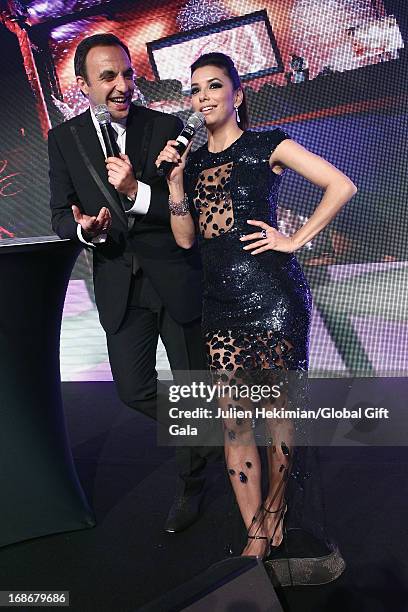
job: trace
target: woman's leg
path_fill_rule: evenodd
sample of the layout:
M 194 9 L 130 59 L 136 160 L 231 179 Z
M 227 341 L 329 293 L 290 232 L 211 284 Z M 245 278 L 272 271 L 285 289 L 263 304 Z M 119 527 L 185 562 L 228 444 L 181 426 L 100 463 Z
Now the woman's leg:
M 242 418 L 234 418 L 227 416 L 223 419 L 225 462 L 231 485 L 246 529 L 250 532 L 255 518 L 259 513 L 262 501 L 261 476 L 261 461 L 254 437 L 252 424 L 253 404 L 249 398 L 241 398 L 239 391 L 244 383 L 242 365 L 246 357 L 245 351 L 231 335 L 224 335 L 217 333 L 206 337 L 210 369 L 214 376 L 214 381 L 228 392 L 219 398 L 218 405 L 226 415 L 242 411 L 246 416 Z M 266 537 L 262 532 L 256 533 L 263 538 L 250 539 L 242 554 L 263 556 L 268 544 Z M 238 396 L 226 388 L 238 390 Z
M 247 545 L 241 555 L 257 555 L 262 557 L 268 547 L 268 538 L 261 525 L 257 525 L 256 521 L 262 502 L 261 475 L 261 465 L 260 456 L 254 438 L 252 426 L 252 419 L 224 419 L 224 438 L 225 462 L 229 477 L 243 521 L 250 536 Z M 242 407 L 243 401 L 238 403 Z M 251 410 L 247 405 L 246 409 Z M 232 402 L 228 402 L 230 407 Z
M 283 520 L 286 509 L 287 502 L 285 497 L 287 484 L 290 472 L 292 462 L 294 435 L 293 423 L 286 419 L 269 419 L 267 423 L 268 439 L 268 445 L 266 450 L 268 462 L 268 488 L 267 495 L 263 503 L 264 513 L 264 520 L 266 524 L 266 529 L 270 538 L 270 544 L 273 546 L 279 546 L 283 538 Z
M 283 531 L 282 521 L 285 504 L 284 498 L 293 449 L 293 424 L 285 419 L 270 419 L 266 420 L 268 468 L 269 474 L 266 500 L 262 504 L 262 485 L 261 462 L 253 431 L 251 418 L 238 419 L 224 418 L 224 441 L 226 465 L 231 483 L 243 520 L 248 531 L 248 543 L 241 554 L 263 556 L 268 553 L 270 545 L 276 546 L 281 543 Z M 282 339 L 277 340 L 270 332 L 265 337 L 233 338 L 231 334 L 227 336 L 219 332 L 206 337 L 210 368 L 219 384 L 252 387 L 254 373 L 262 371 L 271 387 L 280 377 L 275 374 L 289 369 L 292 346 L 290 342 Z M 238 393 L 239 397 L 221 397 L 219 403 L 220 408 L 227 413 L 232 410 L 244 410 L 247 415 L 254 414 L 254 405 L 250 398 L 244 400 Z M 287 404 L 287 395 L 284 389 L 279 400 L 265 408 L 284 408 Z
M 271 547 L 276 547 L 280 545 L 283 539 L 283 520 L 287 509 L 286 490 L 293 459 L 295 433 L 293 421 L 282 416 L 282 418 L 265 418 L 266 450 L 268 469 L 268 484 L 266 496 L 261 509 L 261 515 L 265 530 L 269 535 Z M 265 370 L 269 388 L 279 385 L 280 391 L 279 397 L 272 401 L 267 400 L 263 405 L 266 410 L 274 410 L 284 413 L 289 409 L 289 385 L 297 383 L 287 375 L 293 364 L 291 360 L 293 352 L 293 346 L 290 341 L 281 338 L 269 354 L 267 363 L 273 359 L 275 370 Z

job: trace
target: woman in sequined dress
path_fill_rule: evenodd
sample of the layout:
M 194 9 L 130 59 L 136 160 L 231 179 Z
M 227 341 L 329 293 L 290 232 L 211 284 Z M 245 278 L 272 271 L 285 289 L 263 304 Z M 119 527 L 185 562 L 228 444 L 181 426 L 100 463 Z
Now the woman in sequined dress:
M 157 166 L 165 160 L 176 164 L 168 177 L 172 229 L 178 244 L 188 250 L 198 235 L 204 271 L 203 328 L 211 370 L 217 381 L 226 384 L 259 381 L 259 374 L 308 370 L 308 340 L 312 302 L 309 287 L 294 253 L 318 234 L 333 218 L 356 191 L 354 184 L 331 164 L 297 144 L 280 128 L 264 132 L 247 132 L 248 122 L 245 98 L 237 72 L 231 59 L 221 52 L 202 55 L 192 66 L 192 108 L 205 114 L 208 142 L 191 154 L 187 153 L 181 158 L 174 148 L 175 141 L 169 141 L 156 162 Z M 220 398 L 219 407 L 228 411 L 224 420 L 225 461 L 230 479 L 249 538 L 242 554 L 264 557 L 282 542 L 284 518 L 288 503 L 285 497 L 286 485 L 293 459 L 294 441 L 293 424 L 286 419 L 267 419 L 268 487 L 263 499 L 261 481 L 261 462 L 253 431 L 253 419 L 228 417 L 237 409 L 253 409 L 250 400 Z M 304 226 L 289 238 L 278 231 L 276 212 L 279 185 L 286 167 L 291 169 L 324 190 L 322 200 Z

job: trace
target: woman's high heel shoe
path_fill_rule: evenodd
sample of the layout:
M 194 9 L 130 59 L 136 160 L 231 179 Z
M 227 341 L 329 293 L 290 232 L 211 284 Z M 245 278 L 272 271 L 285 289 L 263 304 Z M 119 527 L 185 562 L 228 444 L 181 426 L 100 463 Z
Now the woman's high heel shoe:
M 258 530 L 262 527 L 262 521 L 259 523 L 254 535 L 250 535 L 250 531 L 254 526 L 258 519 L 260 514 L 263 510 L 263 506 L 261 505 L 260 509 L 254 517 L 253 517 L 251 525 L 247 532 L 247 540 L 265 540 L 269 544 L 269 537 L 265 535 L 257 535 Z M 269 555 L 269 546 L 268 544 L 265 551 L 262 556 L 254 555 L 257 557 L 263 559 Z
M 251 535 L 247 535 L 247 539 L 256 540 L 268 540 L 269 542 L 269 538 L 266 536 Z M 265 554 L 264 552 L 263 558 L 269 555 L 269 548 L 268 546 Z
M 248 531 L 247 535 L 247 539 L 252 540 L 268 540 L 269 545 L 267 546 L 262 558 L 264 560 L 268 559 L 273 552 L 282 544 L 284 536 L 284 527 L 283 523 L 287 510 L 287 504 L 288 503 L 284 502 L 281 507 L 276 510 L 272 511 L 268 510 L 264 505 L 261 506 L 261 510 L 269 514 L 275 514 L 279 512 L 281 513 L 277 522 L 274 529 L 271 537 L 260 535 L 250 535 Z M 282 522 L 282 535 L 278 543 L 273 543 L 278 527 Z M 252 522 L 253 524 L 256 520 L 256 515 Z
M 281 507 L 276 510 L 272 511 L 262 506 L 262 508 L 266 513 L 270 514 L 274 514 L 281 513 L 276 523 L 272 534 L 269 541 L 269 550 L 268 555 L 269 555 L 282 544 L 284 536 L 284 520 L 287 510 L 287 504 L 285 500 Z M 280 524 L 282 524 L 282 534 L 278 542 L 274 544 L 274 540 L 275 536 Z

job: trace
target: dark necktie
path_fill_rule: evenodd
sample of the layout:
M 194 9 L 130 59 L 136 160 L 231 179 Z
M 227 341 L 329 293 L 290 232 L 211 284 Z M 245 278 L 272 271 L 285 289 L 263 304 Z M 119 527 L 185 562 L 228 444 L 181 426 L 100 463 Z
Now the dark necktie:
M 110 138 L 112 143 L 112 147 L 114 151 L 114 155 L 115 157 L 119 157 L 120 151 L 118 144 L 118 133 L 114 127 L 110 124 L 107 124 L 107 127 Z
M 118 141 L 118 133 L 116 129 L 109 123 L 107 127 L 115 157 L 119 157 L 121 152 L 119 148 Z M 123 194 L 118 193 L 118 194 L 122 207 L 126 213 L 132 206 L 127 199 Z M 135 219 L 134 216 L 127 215 L 128 222 L 128 226 L 129 230 L 133 227 Z
M 108 124 L 108 130 L 110 134 L 112 143 L 114 149 L 115 155 L 119 156 L 120 150 L 118 144 L 118 133 L 116 129 L 110 124 Z M 135 274 L 140 269 L 140 265 L 136 256 L 133 252 L 132 255 L 132 273 Z M 131 215 L 127 215 L 128 221 L 128 227 L 130 231 L 133 226 L 135 221 L 135 217 Z M 122 206 L 125 210 L 129 210 L 129 203 L 125 201 L 126 199 L 124 195 L 120 195 Z

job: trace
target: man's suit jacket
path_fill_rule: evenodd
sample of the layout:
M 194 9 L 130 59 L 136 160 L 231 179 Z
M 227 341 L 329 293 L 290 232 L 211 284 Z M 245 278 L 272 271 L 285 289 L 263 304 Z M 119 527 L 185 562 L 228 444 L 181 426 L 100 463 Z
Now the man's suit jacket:
M 130 287 L 132 252 L 136 255 L 140 266 L 155 288 L 172 317 L 181 323 L 187 323 L 201 316 L 201 267 L 196 245 L 190 250 L 181 249 L 176 243 L 171 231 L 168 207 L 168 193 L 166 181 L 157 175 L 154 162 L 167 141 L 176 137 L 181 129 L 181 122 L 176 117 L 141 107 L 132 105 L 128 115 L 126 141 L 126 152 L 132 164 L 136 178 L 151 186 L 151 200 L 149 209 L 146 215 L 137 216 L 132 229 L 128 232 L 126 216 L 122 209 L 117 192 L 108 182 L 103 152 L 89 110 L 82 114 L 50 130 L 48 139 L 49 151 L 52 228 L 60 237 L 77 240 L 77 226 L 70 206 L 75 203 L 88 215 L 97 215 L 103 205 L 111 209 L 112 223 L 106 244 L 96 246 L 93 250 L 95 297 L 102 325 L 107 333 L 116 333 L 124 317 Z M 108 202 L 87 168 L 71 129 L 75 131 L 85 152 L 113 199 L 114 206 Z

